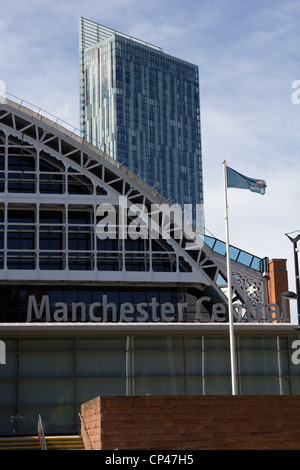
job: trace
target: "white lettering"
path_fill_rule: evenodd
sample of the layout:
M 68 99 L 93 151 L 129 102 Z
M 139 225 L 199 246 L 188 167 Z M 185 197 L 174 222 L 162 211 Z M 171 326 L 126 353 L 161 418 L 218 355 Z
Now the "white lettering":
M 38 320 L 42 318 L 44 311 L 45 308 L 46 312 L 46 321 L 49 322 L 50 320 L 50 305 L 49 296 L 47 295 L 42 296 L 42 298 L 40 303 L 40 307 L 38 310 L 36 298 L 33 294 L 28 297 L 27 318 L 27 322 L 31 322 L 32 320 L 32 309 L 34 309 L 35 319 Z
M 137 217 L 131 221 L 128 227 L 128 232 L 129 238 L 134 240 L 141 239 L 147 239 L 149 235 L 148 230 L 148 213 L 145 213 L 145 206 L 138 204 L 134 204 L 129 207 L 129 212 L 133 213 Z
M 266 305 L 267 319 L 267 321 L 272 322 L 279 322 L 280 320 L 280 313 L 278 305 L 274 304 L 268 304 L 270 305 Z
M 142 315 L 137 317 L 137 321 L 141 322 L 146 321 L 147 321 L 148 317 L 148 312 L 142 308 L 145 307 L 145 309 L 148 305 L 147 303 L 143 302 L 137 304 L 137 311 Z
M 222 322 L 226 320 L 225 319 L 224 315 L 220 317 L 219 314 L 225 314 L 226 312 L 226 310 L 225 305 L 221 304 L 222 303 L 218 303 L 213 305 L 212 313 L 214 320 L 218 322 Z
M 183 321 L 183 308 L 188 308 L 188 303 L 179 303 L 177 304 L 178 308 L 178 321 L 181 322 Z
M 112 319 L 112 321 L 116 322 L 117 320 L 117 308 L 116 304 L 112 303 L 107 304 L 107 295 L 104 295 L 102 298 L 103 312 L 103 322 L 107 322 L 108 320 L 108 309 L 111 309 L 112 313 L 111 317 Z
M 164 239 L 174 238 L 179 240 L 185 238 L 185 249 L 198 249 L 203 246 L 204 222 L 204 216 L 203 205 L 196 204 L 195 210 L 192 204 L 185 204 L 183 212 L 181 206 L 177 204 L 170 205 L 166 203 L 160 204 L 151 204 L 151 211 L 149 214 L 147 207 L 142 204 L 129 204 L 126 196 L 119 196 L 118 207 L 107 203 L 98 206 L 96 212 L 97 217 L 101 219 L 97 224 L 96 229 L 96 234 L 99 239 L 115 239 L 118 233 L 119 239 L 126 239 L 129 235 L 129 238 L 134 239 L 142 238 L 143 239 L 150 238 L 149 228 L 151 230 L 151 239 L 157 239 L 161 236 Z M 196 231 L 191 222 L 193 213 L 196 213 L 196 222 L 197 226 Z M 128 221 L 128 217 L 132 217 L 133 215 L 137 216 L 127 226 Z
M 120 314 L 120 321 L 124 320 L 125 321 L 129 321 L 127 322 L 133 321 L 133 315 L 132 315 L 129 317 L 127 317 L 127 314 L 132 314 L 134 313 L 134 309 L 132 304 L 130 302 L 126 302 L 122 304 L 121 303 Z
M 291 97 L 293 105 L 294 104 L 299 104 L 300 102 L 300 80 L 296 80 L 292 82 L 292 88 L 297 89 L 296 91 L 292 93 L 292 97 Z
M 0 341 L 0 364 L 6 364 L 6 346 L 4 341 Z
M 167 303 L 169 302 L 162 304 L 161 313 L 162 320 L 167 322 L 170 321 L 174 321 L 174 305 L 171 303 Z M 172 316 L 168 318 L 168 314 L 172 314 Z
M 135 306 L 129 302 L 122 303 L 119 307 L 114 302 L 108 303 L 107 295 L 102 295 L 102 302 L 94 302 L 88 306 L 83 302 L 73 302 L 69 304 L 71 308 L 64 302 L 58 302 L 54 304 L 55 310 L 51 313 L 49 295 L 42 295 L 39 305 L 34 294 L 28 296 L 27 318 L 27 322 L 43 320 L 48 322 L 52 321 L 59 322 L 77 321 L 108 322 L 130 322 L 134 321 L 143 322 L 151 321 L 152 322 L 186 322 L 184 309 L 189 307 L 189 303 L 177 303 L 177 310 L 175 305 L 171 302 L 167 302 L 160 304 L 154 296 L 149 303 L 141 302 Z M 242 304 L 233 304 L 234 319 L 238 322 L 244 321 L 259 322 L 263 321 L 274 322 L 282 321 L 279 306 L 275 304 L 259 304 L 252 308 L 251 304 L 247 302 L 246 306 Z M 211 322 L 228 322 L 226 316 L 227 308 L 225 304 L 219 303 L 213 304 L 212 299 L 208 296 L 204 296 L 197 300 L 195 306 L 190 306 L 190 314 L 195 316 L 198 321 L 206 323 Z M 255 309 L 255 315 L 251 316 L 251 309 Z M 177 311 L 178 317 L 174 316 Z M 267 313 L 262 314 L 262 310 Z M 205 309 L 205 303 L 208 304 Z
M 206 296 L 204 296 L 196 302 L 196 314 L 200 322 L 209 322 L 210 320 L 209 314 L 203 315 L 201 307 L 203 302 L 207 302 L 211 301 L 210 297 Z
M 59 322 L 62 321 L 67 322 L 68 320 L 68 311 L 66 303 L 62 302 L 57 302 L 59 303 L 55 303 L 55 307 L 57 307 L 61 306 L 61 308 L 54 311 L 53 317 L 55 321 Z
M 291 344 L 292 349 L 296 349 L 295 353 L 294 351 L 291 358 L 292 362 L 294 365 L 298 365 L 300 362 L 300 340 L 295 340 L 294 342 L 293 340 L 292 346 Z
M 86 321 L 86 307 L 84 303 L 82 302 L 77 302 L 79 303 L 72 302 L 71 307 L 72 305 L 72 321 L 77 321 L 77 311 L 78 307 L 80 308 L 81 316 L 81 320 L 79 320 L 83 322 Z
M 96 317 L 94 313 L 94 309 L 97 307 L 101 307 L 101 303 L 97 302 L 95 302 L 91 304 L 89 310 L 89 316 L 91 320 L 96 322 L 101 321 L 101 319 L 100 317 Z
M 96 214 L 97 217 L 101 217 L 101 220 L 97 223 L 96 230 L 96 234 L 98 238 L 102 240 L 109 239 L 117 239 L 117 224 L 116 211 L 114 206 L 110 204 L 102 204 L 97 207 Z
M 159 322 L 160 318 L 157 315 L 157 308 L 159 305 L 156 299 L 157 298 L 152 298 L 150 303 L 149 304 L 152 310 L 152 320 L 155 322 Z

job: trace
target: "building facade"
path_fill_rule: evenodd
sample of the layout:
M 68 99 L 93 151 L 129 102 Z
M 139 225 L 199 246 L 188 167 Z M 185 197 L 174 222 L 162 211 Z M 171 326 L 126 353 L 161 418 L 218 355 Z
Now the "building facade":
M 80 101 L 82 134 L 85 139 L 97 145 L 108 154 L 122 163 L 159 192 L 162 196 L 170 201 L 181 205 L 190 204 L 195 211 L 196 204 L 203 204 L 202 166 L 200 121 L 199 78 L 197 66 L 164 53 L 160 48 L 117 32 L 81 17 L 80 22 Z M 195 214 L 191 214 L 192 218 L 196 222 Z
M 225 246 L 221 241 L 206 237 L 192 246 L 184 231 L 179 238 L 173 230 L 168 238 L 164 233 L 162 220 L 144 236 L 120 236 L 120 223 L 112 223 L 105 238 L 101 229 L 106 227 L 108 208 L 114 207 L 119 217 L 124 197 L 131 210 L 126 212 L 125 227 L 137 229 L 136 214 L 141 205 L 150 212 L 168 202 L 163 197 L 127 168 L 105 153 L 65 128 L 19 102 L 3 99 L 0 105 L 0 189 L 1 193 L 0 220 L 0 339 L 5 348 L 5 360 L 0 361 L 0 435 L 35 434 L 39 414 L 45 424 L 46 434 L 77 433 L 79 428 L 78 413 L 82 404 L 97 396 L 164 395 L 210 395 L 231 394 L 231 386 Z M 268 261 L 232 247 L 232 297 L 234 301 L 237 367 L 239 394 L 300 394 L 299 371 L 290 358 L 297 333 L 285 312 L 276 318 L 263 308 L 269 303 L 268 284 Z

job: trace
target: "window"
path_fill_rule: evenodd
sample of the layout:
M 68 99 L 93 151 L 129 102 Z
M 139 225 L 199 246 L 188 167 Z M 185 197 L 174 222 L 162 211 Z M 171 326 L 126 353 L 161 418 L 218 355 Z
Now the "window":
M 7 241 L 8 256 L 7 261 L 7 267 L 10 269 L 35 269 L 35 245 L 36 247 L 35 238 L 35 213 L 33 210 L 13 209 L 8 209 L 8 216 Z

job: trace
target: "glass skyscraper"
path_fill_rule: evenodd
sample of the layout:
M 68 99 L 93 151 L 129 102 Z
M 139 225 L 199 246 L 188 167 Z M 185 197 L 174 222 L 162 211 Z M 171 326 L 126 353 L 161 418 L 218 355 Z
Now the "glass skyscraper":
M 115 31 L 80 17 L 80 89 L 81 131 L 84 138 L 100 148 L 138 175 L 171 203 L 179 203 L 183 209 L 184 204 L 192 204 L 193 210 L 203 202 L 199 85 L 198 66 L 192 64 L 164 53 L 161 48 L 157 47 Z

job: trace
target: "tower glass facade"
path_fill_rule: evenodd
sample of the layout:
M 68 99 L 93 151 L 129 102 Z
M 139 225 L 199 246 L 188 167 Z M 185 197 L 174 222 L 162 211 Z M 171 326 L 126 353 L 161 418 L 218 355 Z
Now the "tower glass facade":
M 159 48 L 116 32 L 97 24 L 80 18 L 80 60 L 81 132 L 86 139 L 99 147 L 139 176 L 170 202 L 180 204 L 182 208 L 187 204 L 191 204 L 195 212 L 196 204 L 203 204 L 200 116 L 199 85 L 198 67 L 194 65 L 166 54 Z

